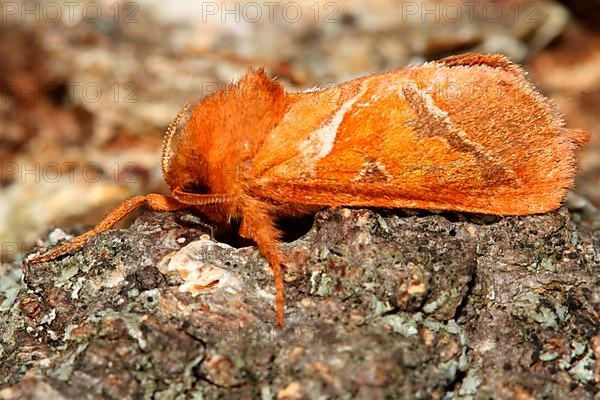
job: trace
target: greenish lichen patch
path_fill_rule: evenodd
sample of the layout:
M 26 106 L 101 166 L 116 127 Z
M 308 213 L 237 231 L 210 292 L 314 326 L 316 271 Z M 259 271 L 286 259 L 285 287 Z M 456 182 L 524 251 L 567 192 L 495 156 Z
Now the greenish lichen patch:
M 597 362 L 591 337 L 598 334 L 594 311 L 600 307 L 595 266 L 600 264 L 597 239 L 574 225 L 564 209 L 548 215 L 484 220 L 461 217 L 456 223 L 442 215 L 407 216 L 341 208 L 318 212 L 313 228 L 303 237 L 284 246 L 290 261 L 286 271 L 286 325 L 282 331 L 275 327 L 273 276 L 264 259 L 252 246 L 238 249 L 212 240 L 202 229 L 179 222 L 184 213 L 145 213 L 128 229 L 111 231 L 99 236 L 75 255 L 34 267 L 24 267 L 24 286 L 0 315 L 0 385 L 13 391 L 23 390 L 25 384 L 54 387 L 53 395 L 129 398 L 304 398 L 487 398 L 511 399 L 533 392 L 556 396 L 591 399 L 595 394 Z M 576 252 L 572 247 L 573 232 L 578 232 Z
M 0 264 L 0 312 L 6 312 L 10 309 L 17 297 L 19 290 L 23 287 L 22 280 L 22 273 L 20 269 L 16 268 L 9 268 L 9 264 Z

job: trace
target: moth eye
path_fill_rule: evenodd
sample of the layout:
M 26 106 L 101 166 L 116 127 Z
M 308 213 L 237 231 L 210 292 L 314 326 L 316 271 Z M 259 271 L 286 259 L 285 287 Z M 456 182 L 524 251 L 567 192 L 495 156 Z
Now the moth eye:
M 199 182 L 189 182 L 183 185 L 183 190 L 188 193 L 204 194 L 208 194 L 210 193 L 210 189 L 206 184 Z

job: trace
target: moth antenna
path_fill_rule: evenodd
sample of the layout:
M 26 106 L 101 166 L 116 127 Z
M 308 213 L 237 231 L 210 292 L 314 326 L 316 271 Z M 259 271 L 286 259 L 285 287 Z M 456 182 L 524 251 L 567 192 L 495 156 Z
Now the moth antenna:
M 191 106 L 189 100 L 179 112 L 174 119 L 170 124 L 167 130 L 163 139 L 161 154 L 161 166 L 163 177 L 167 182 L 168 165 L 170 160 L 172 156 L 171 147 L 172 140 L 175 134 L 180 123 Z

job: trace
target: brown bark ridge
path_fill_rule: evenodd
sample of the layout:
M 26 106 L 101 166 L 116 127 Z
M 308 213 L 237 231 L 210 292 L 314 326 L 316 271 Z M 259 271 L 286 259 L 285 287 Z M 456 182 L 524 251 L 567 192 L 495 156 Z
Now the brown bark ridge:
M 563 208 L 545 215 L 502 218 L 460 214 L 405 213 L 380 210 L 338 208 L 318 212 L 311 230 L 297 240 L 284 244 L 286 258 L 286 328 L 275 329 L 274 290 L 270 268 L 254 247 L 236 248 L 213 240 L 204 227 L 189 222 L 185 211 L 143 214 L 128 228 L 101 233 L 76 254 L 24 269 L 21 283 L 18 266 L 4 264 L 0 270 L 0 399 L 156 398 L 163 399 L 261 398 L 268 399 L 339 398 L 539 399 L 546 398 L 598 398 L 600 375 L 600 274 L 600 237 L 580 221 L 581 215 Z

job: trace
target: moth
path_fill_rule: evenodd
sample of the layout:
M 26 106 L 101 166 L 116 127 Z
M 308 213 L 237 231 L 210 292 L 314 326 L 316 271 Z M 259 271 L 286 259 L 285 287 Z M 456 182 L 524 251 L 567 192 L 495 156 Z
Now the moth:
M 132 198 L 122 203 L 93 229 L 69 242 L 28 260 L 29 264 L 49 261 L 80 248 L 93 236 L 108 229 L 142 204 L 159 211 L 171 211 L 191 207 L 216 224 L 240 223 L 239 234 L 254 241 L 272 269 L 275 283 L 276 319 L 280 327 L 284 320 L 284 255 L 279 245 L 282 234 L 276 223 L 279 217 L 306 214 L 325 206 L 345 206 L 450 210 L 502 215 L 524 215 L 548 212 L 557 208 L 573 185 L 576 168 L 576 150 L 588 140 L 588 132 L 567 129 L 557 111 L 526 79 L 523 70 L 503 56 L 470 53 L 393 71 L 365 76 L 328 88 L 291 93 L 260 69 L 250 70 L 242 79 L 203 99 L 194 107 L 182 130 L 178 127 L 188 110 L 189 104 L 178 114 L 167 130 L 162 147 L 161 168 L 172 195 L 149 194 Z

